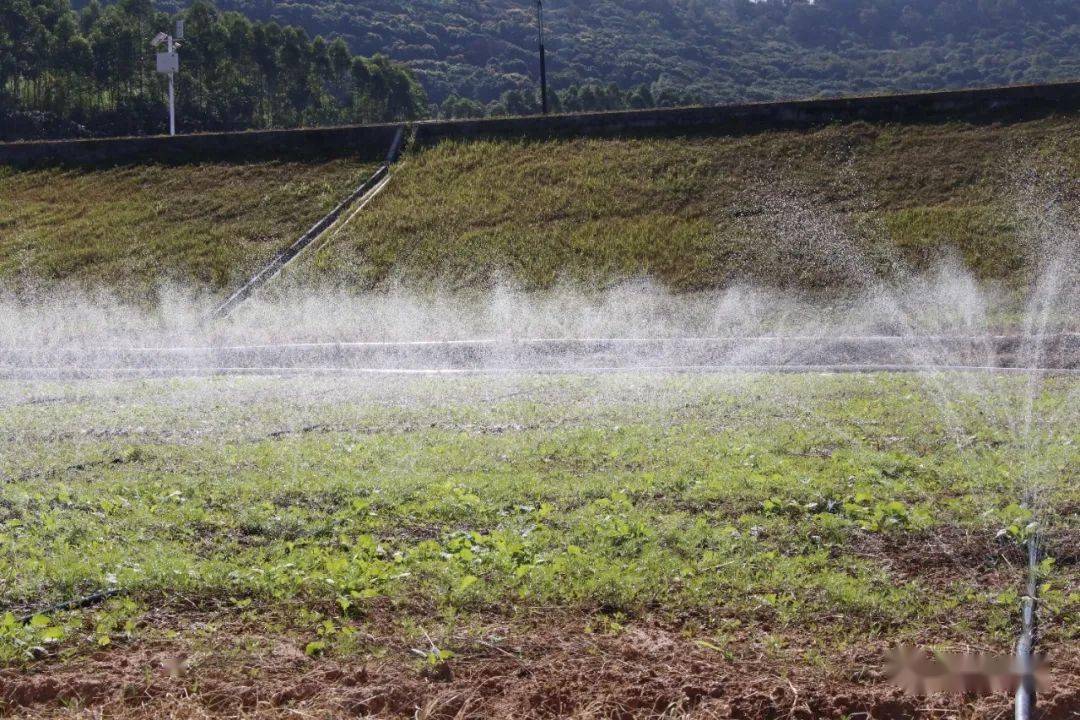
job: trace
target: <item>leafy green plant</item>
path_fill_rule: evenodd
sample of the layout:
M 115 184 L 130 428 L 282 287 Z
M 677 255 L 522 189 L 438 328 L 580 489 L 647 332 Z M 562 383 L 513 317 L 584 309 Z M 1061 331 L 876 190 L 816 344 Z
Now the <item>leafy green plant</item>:
M 13 613 L 7 612 L 0 616 L 0 663 L 8 663 L 20 660 L 30 660 L 45 654 L 52 647 L 63 641 L 70 634 L 70 628 L 44 614 L 35 614 L 25 623 L 19 622 Z

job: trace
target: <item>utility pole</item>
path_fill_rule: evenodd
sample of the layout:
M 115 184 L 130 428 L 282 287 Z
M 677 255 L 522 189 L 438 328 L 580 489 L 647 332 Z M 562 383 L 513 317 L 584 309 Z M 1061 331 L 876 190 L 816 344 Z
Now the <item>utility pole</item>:
M 175 72 L 168 72 L 169 108 L 169 120 L 170 136 L 175 136 L 175 93 L 174 82 Z M 174 37 L 169 35 L 167 45 L 167 51 L 169 55 L 175 55 L 174 44 Z
M 546 66 L 546 56 L 544 40 L 543 11 L 542 0 L 537 0 L 538 35 L 539 40 L 541 96 L 542 110 L 543 114 L 547 115 L 549 111 Z
M 162 42 L 166 42 L 166 52 L 157 54 L 156 58 L 157 72 L 168 75 L 169 113 L 169 133 L 171 137 L 176 134 L 175 111 L 175 95 L 174 78 L 179 69 L 178 50 L 180 45 L 176 41 L 183 38 L 184 26 L 184 20 L 178 20 L 176 24 L 176 33 L 175 37 L 166 33 L 158 33 L 151 42 L 154 47 L 160 46 Z

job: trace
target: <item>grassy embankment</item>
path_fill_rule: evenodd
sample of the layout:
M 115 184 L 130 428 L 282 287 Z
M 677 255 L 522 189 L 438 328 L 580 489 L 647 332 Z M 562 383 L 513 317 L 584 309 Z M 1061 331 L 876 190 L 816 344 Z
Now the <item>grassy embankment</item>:
M 980 277 L 1022 284 L 1024 222 L 1016 201 L 1025 170 L 1040 170 L 1045 186 L 1080 175 L 1080 118 L 1069 117 L 1005 126 L 944 125 L 913 127 L 847 125 L 806 132 L 774 132 L 742 137 L 533 143 L 472 142 L 411 151 L 388 190 L 318 253 L 305 258 L 295 275 L 307 281 L 332 281 L 360 291 L 398 279 L 419 286 L 437 280 L 452 287 L 484 285 L 496 278 L 528 288 L 547 287 L 561 279 L 603 285 L 628 277 L 650 276 L 679 291 L 752 281 L 784 286 L 817 287 L 851 283 L 860 270 L 843 260 L 854 251 L 878 266 L 891 254 L 919 265 L 953 247 Z M 357 183 L 368 169 L 337 161 L 326 164 L 203 165 L 180 168 L 131 168 L 92 172 L 0 171 L 0 284 L 64 280 L 90 281 L 137 295 L 166 277 L 222 291 L 297 235 Z
M 356 288 L 378 287 L 395 278 L 415 283 L 438 280 L 457 288 L 485 283 L 496 277 L 528 288 L 545 287 L 560 280 L 605 284 L 630 276 L 650 276 L 677 290 L 710 288 L 738 282 L 817 288 L 852 282 L 860 269 L 844 264 L 850 249 L 878 267 L 890 254 L 918 267 L 952 248 L 980 278 L 1022 283 L 1024 222 L 1016 207 L 1025 169 L 1042 171 L 1044 185 L 1080 175 L 1080 118 L 1071 117 L 1007 126 L 836 126 L 812 132 L 775 132 L 743 137 L 552 142 L 469 142 L 413 152 L 399 168 L 391 188 L 315 257 L 316 275 Z
M 470 697 L 479 716 L 610 716 L 631 692 L 651 703 L 689 709 L 737 700 L 748 717 L 769 717 L 797 701 L 811 703 L 818 718 L 869 709 L 894 697 L 880 674 L 883 648 L 900 641 L 1007 651 L 1015 637 L 1025 512 L 1015 504 L 1023 478 L 1013 448 L 978 404 L 958 403 L 944 424 L 934 390 L 913 376 L 867 376 L 353 381 L 234 380 L 0 385 L 7 433 L 0 437 L 0 606 L 12 609 L 0 623 L 0 663 L 31 668 L 7 678 L 8 697 L 31 706 L 57 698 L 30 693 L 35 676 L 71 683 L 65 702 L 169 709 L 181 713 L 309 710 L 318 716 L 346 698 L 367 698 L 361 710 L 408 716 L 429 701 L 452 717 L 452 697 Z M 1044 501 L 1065 514 L 1044 516 L 1048 554 L 1060 558 L 1044 591 L 1042 636 L 1066 678 L 1077 662 L 1080 597 L 1076 592 L 1076 490 L 1066 470 L 1078 464 L 1076 426 L 1068 428 L 1070 381 L 1053 382 L 1038 407 L 1043 418 L 1059 414 L 1067 435 L 1041 458 L 1053 481 Z M 108 587 L 122 595 L 86 611 L 46 612 L 23 626 L 13 616 Z M 523 695 L 564 687 L 545 712 Z M 283 699 L 274 694 L 303 677 L 315 688 Z M 159 663 L 188 658 L 185 673 L 161 676 Z M 628 664 L 633 673 L 594 680 L 601 668 Z M 109 645 L 88 670 L 86 653 Z M 281 670 L 282 645 L 294 664 Z M 1000 712 L 1005 696 L 983 704 Z M 751 708 L 760 691 L 768 707 Z
M 204 164 L 185 166 L 135 166 L 93 171 L 48 169 L 17 172 L 0 167 L 0 287 L 33 288 L 65 280 L 137 298 L 167 281 L 222 291 L 247 275 L 300 235 L 372 172 L 374 167 L 347 161 L 317 163 Z

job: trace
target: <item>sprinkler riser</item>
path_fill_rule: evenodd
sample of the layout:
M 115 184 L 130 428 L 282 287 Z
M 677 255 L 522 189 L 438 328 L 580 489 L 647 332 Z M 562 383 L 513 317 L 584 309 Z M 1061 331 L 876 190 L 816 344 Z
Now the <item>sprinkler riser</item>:
M 1034 655 L 1037 638 L 1037 591 L 1038 545 L 1036 536 L 1032 536 L 1027 542 L 1029 575 L 1027 593 L 1022 602 L 1022 625 L 1021 634 L 1017 642 L 1016 653 L 1022 674 L 1015 698 L 1014 720 L 1030 720 L 1034 715 L 1037 696 L 1034 673 Z

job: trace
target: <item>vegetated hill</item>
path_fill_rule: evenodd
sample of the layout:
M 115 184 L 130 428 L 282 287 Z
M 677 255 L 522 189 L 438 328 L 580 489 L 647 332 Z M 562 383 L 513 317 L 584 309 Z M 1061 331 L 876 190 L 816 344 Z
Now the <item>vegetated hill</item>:
M 548 0 L 544 2 L 551 82 L 556 89 L 582 83 L 617 84 L 624 88 L 645 85 L 655 98 L 670 92 L 691 93 L 706 101 L 754 100 L 881 91 L 950 88 L 1080 78 L 1080 4 L 1072 0 L 700 0 Z M 413 67 L 434 102 L 454 94 L 487 103 L 509 90 L 535 91 L 537 69 L 535 3 L 530 0 L 224 0 L 223 5 L 254 17 L 301 25 L 313 34 L 343 37 L 355 53 L 384 53 Z M 157 0 L 162 7 L 179 8 L 189 0 Z
M 958 124 L 902 127 L 856 124 L 803 132 L 772 132 L 738 137 L 449 143 L 412 153 L 399 167 L 387 191 L 316 255 L 305 259 L 304 280 L 325 279 L 359 290 L 396 283 L 474 288 L 500 281 L 535 290 L 567 280 L 602 286 L 630 277 L 651 277 L 676 290 L 695 290 L 750 282 L 812 290 L 859 282 L 862 270 L 888 271 L 893 258 L 917 269 L 953 251 L 982 278 L 1023 283 L 1028 211 L 1052 221 L 1048 195 L 1036 203 L 1023 200 L 1028 170 L 1040 170 L 1040 192 L 1054 193 L 1055 177 L 1067 185 L 1080 177 L 1080 116 L 1000 126 Z
M 151 165 L 91 171 L 37 170 L 16 172 L 0 167 L 0 289 L 28 292 L 63 281 L 99 288 L 127 297 L 142 298 L 169 281 L 224 290 L 246 277 L 313 224 L 374 169 L 348 160 L 318 163 L 207 164 L 171 167 Z
M 155 53 L 168 47 L 150 42 L 161 31 L 173 32 L 174 21 L 183 17 L 187 27 L 176 80 L 178 129 L 183 132 L 384 121 L 411 119 L 427 113 L 427 98 L 408 70 L 382 57 L 367 58 L 351 55 L 343 41 L 310 40 L 302 28 L 250 21 L 238 12 L 221 13 L 209 0 L 197 0 L 181 15 L 173 18 L 155 9 L 151 0 L 121 0 L 104 8 L 95 1 L 76 14 L 67 0 L 0 4 L 0 140 L 87 135 L 114 135 L 168 132 L 167 80 L 156 71 Z

